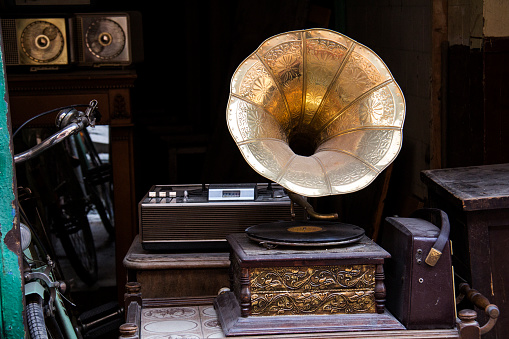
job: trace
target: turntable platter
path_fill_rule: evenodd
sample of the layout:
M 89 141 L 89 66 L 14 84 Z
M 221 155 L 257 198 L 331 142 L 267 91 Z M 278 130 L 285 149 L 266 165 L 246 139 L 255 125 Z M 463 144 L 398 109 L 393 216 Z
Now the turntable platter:
M 279 222 L 260 224 L 246 228 L 246 234 L 253 240 L 265 244 L 276 245 L 299 246 L 324 246 L 348 244 L 357 242 L 364 236 L 365 232 L 363 228 L 353 225 L 339 222 L 319 221 L 288 221 L 286 222 Z

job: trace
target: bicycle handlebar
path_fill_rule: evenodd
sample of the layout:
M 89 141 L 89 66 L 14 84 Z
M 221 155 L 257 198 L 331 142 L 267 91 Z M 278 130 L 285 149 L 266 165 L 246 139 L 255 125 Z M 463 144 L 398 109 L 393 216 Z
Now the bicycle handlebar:
M 56 126 L 61 129 L 38 144 L 25 151 L 14 156 L 14 163 L 19 164 L 36 156 L 53 146 L 63 141 L 70 136 L 75 134 L 89 126 L 95 126 L 95 117 L 94 112 L 97 107 L 97 100 L 92 100 L 84 113 L 76 110 L 74 108 L 69 110 L 61 110 L 56 119 Z

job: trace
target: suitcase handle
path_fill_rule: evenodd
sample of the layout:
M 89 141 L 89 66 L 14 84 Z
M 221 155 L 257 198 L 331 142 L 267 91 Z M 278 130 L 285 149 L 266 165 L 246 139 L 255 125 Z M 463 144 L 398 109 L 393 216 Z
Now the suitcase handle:
M 439 227 L 440 231 L 436 241 L 427 255 L 425 261 L 429 266 L 435 266 L 443 252 L 444 248 L 449 240 L 450 229 L 450 225 L 449 220 L 447 214 L 443 211 L 439 209 L 433 208 L 424 208 L 416 211 L 412 213 L 411 217 L 415 218 L 419 218 L 430 222 L 436 226 Z

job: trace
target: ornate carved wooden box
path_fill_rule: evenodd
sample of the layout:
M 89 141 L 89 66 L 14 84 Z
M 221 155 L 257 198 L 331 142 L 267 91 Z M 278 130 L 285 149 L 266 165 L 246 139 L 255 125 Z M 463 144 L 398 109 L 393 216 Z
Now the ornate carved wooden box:
M 215 301 L 219 319 L 226 335 L 232 335 L 340 331 L 375 328 L 380 329 L 401 329 L 402 325 L 393 318 L 385 309 L 385 292 L 383 262 L 391 255 L 367 237 L 354 245 L 325 248 L 295 248 L 291 247 L 268 249 L 250 240 L 244 233 L 228 235 L 227 239 L 231 249 L 231 263 L 230 270 L 231 290 L 218 296 Z

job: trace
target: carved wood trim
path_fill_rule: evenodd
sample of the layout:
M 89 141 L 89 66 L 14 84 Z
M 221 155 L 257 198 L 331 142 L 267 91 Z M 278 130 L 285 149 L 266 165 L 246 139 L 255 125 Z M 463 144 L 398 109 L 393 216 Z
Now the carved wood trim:
M 134 83 L 137 77 L 135 71 L 106 71 L 94 70 L 87 72 L 82 71 L 78 72 L 70 72 L 54 74 L 46 74 L 42 73 L 30 74 L 20 74 L 8 75 L 7 78 L 10 93 L 17 92 L 22 92 L 26 94 L 33 92 L 73 91 L 101 90 L 116 89 L 129 89 L 134 87 Z
M 111 98 L 113 106 L 113 110 L 111 116 L 111 120 L 118 119 L 129 119 L 131 118 L 131 114 L 128 110 L 128 103 L 124 95 L 120 94 L 121 93 L 117 93 L 112 97 L 114 98 Z
M 382 314 L 384 313 L 385 309 L 386 293 L 386 289 L 384 281 L 385 277 L 383 266 L 381 264 L 376 266 L 375 281 L 375 297 L 376 309 L 377 313 Z
M 241 268 L 240 281 L 240 298 L 241 316 L 246 317 L 250 315 L 251 311 L 251 292 L 249 274 L 249 268 Z

